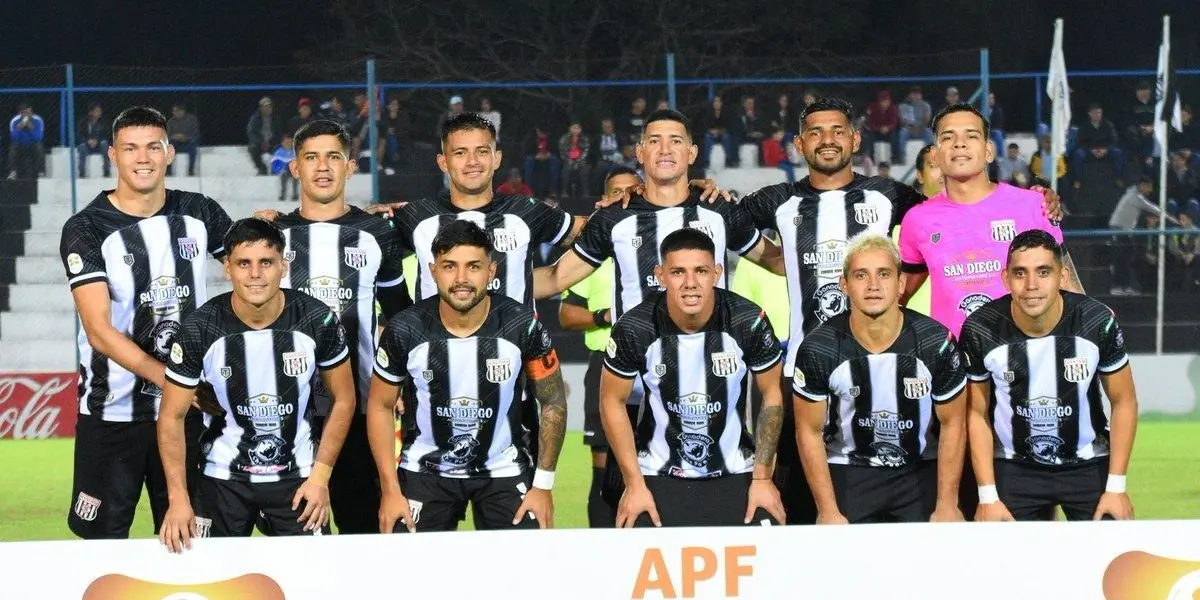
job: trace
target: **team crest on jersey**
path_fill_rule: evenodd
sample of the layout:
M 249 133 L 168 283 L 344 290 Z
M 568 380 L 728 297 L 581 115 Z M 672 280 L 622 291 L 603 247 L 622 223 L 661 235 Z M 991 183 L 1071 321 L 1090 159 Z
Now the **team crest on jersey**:
M 924 377 L 907 378 L 907 377 L 903 379 L 905 397 L 912 400 L 917 400 L 930 394 L 930 385 L 928 379 Z
M 123 262 L 126 266 L 133 266 L 135 262 L 135 256 L 132 254 L 124 254 L 122 258 Z
M 282 356 L 284 374 L 289 377 L 298 377 L 308 372 L 308 361 L 307 354 L 303 352 L 285 352 Z
M 1063 375 L 1066 380 L 1073 383 L 1078 383 L 1086 380 L 1089 376 L 1088 361 L 1086 357 L 1081 358 L 1068 358 L 1063 360 L 1064 369 Z
M 261 474 L 276 473 L 285 469 L 286 465 L 278 464 L 283 456 L 283 451 L 286 444 L 282 439 L 274 435 L 256 435 L 251 438 L 249 453 L 252 464 L 244 468 L 251 472 Z
M 698 220 L 696 221 L 691 221 L 688 225 L 689 229 L 694 229 L 702 232 L 712 239 L 714 235 L 710 222 L 703 220 Z
M 165 362 L 170 354 L 171 344 L 180 330 L 180 325 L 177 321 L 169 320 L 164 320 L 157 324 L 152 331 L 152 335 L 154 351 L 154 357 L 160 361 Z
M 857 398 L 861 393 L 861 386 L 854 385 L 856 386 L 851 386 L 848 390 L 848 394 L 852 397 Z
M 1011 383 L 1015 381 L 1015 373 L 1011 370 L 1002 372 L 1002 379 L 1007 383 Z
M 284 260 L 289 263 L 293 262 L 296 256 L 296 252 L 293 250 L 286 250 L 283 254 Z
M 367 255 L 364 250 L 357 248 L 348 248 L 344 248 L 344 263 L 349 267 L 357 270 L 364 268 L 367 264 Z
M 639 249 L 642 244 L 642 236 L 633 236 L 630 241 L 631 245 L 634 249 Z
M 848 307 L 848 299 L 842 291 L 837 283 L 829 283 L 818 288 L 815 295 L 815 299 L 818 305 L 818 320 L 823 323 L 836 316 L 846 311 Z
M 502 359 L 486 359 L 486 378 L 488 382 L 500 384 L 511 378 L 513 372 L 512 361 L 509 359 L 500 358 Z
M 79 492 L 74 508 L 74 513 L 81 519 L 88 522 L 94 521 L 98 515 L 98 510 L 102 504 L 101 500 L 81 492 Z
M 232 375 L 233 371 L 231 367 L 227 366 L 219 368 L 219 375 L 224 379 L 229 379 Z
M 802 224 L 804 219 L 803 215 L 799 215 L 794 216 L 793 219 L 793 225 L 797 227 L 801 225 Z
M 197 257 L 200 253 L 198 244 L 195 238 L 187 237 L 177 239 L 179 257 L 185 260 L 191 260 Z
M 492 230 L 492 240 L 496 251 L 504 253 L 510 252 L 516 250 L 519 246 L 519 239 L 516 230 L 505 228 L 497 228 Z
M 729 377 L 738 371 L 738 362 L 736 353 L 732 352 L 719 352 L 711 354 L 712 372 L 715 376 L 722 377 Z
M 655 375 L 661 378 L 666 374 L 667 368 L 665 364 L 660 364 L 654 365 L 654 371 Z
M 684 461 L 700 469 L 706 469 L 711 453 L 710 449 L 715 441 L 712 437 L 702 433 L 683 432 L 677 438 L 680 443 L 681 457 Z
M 432 370 L 422 370 L 422 377 L 426 382 L 430 382 L 434 378 L 434 374 Z
M 992 301 L 992 298 L 984 294 L 977 294 L 971 294 L 962 299 L 958 307 L 967 317 L 987 303 Z
M 879 217 L 878 210 L 876 206 L 864 202 L 862 203 L 857 203 L 853 205 L 856 223 L 863 225 L 869 225 L 879 222 Z
M 991 232 L 991 236 L 994 241 L 1003 243 L 1007 243 L 1012 241 L 1016 234 L 1016 225 L 1015 220 L 1007 219 L 1003 220 L 990 221 Z
M 930 240 L 932 244 L 938 244 L 941 238 L 941 234 L 940 232 L 936 232 L 932 234 L 931 233 Z

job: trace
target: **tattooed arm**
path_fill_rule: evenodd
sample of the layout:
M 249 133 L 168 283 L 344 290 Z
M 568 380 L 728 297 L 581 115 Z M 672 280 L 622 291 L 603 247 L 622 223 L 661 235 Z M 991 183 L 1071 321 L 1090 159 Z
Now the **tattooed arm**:
M 763 404 L 755 425 L 755 464 L 748 499 L 748 504 L 744 522 L 748 524 L 755 518 L 755 514 L 760 508 L 771 516 L 778 524 L 786 524 L 786 513 L 777 489 L 772 480 L 779 440 L 784 417 L 783 401 L 780 386 L 782 367 L 782 362 L 777 362 L 773 367 L 755 375 L 755 382 L 762 394 Z
M 534 381 L 535 397 L 539 403 L 541 412 L 539 444 L 539 455 L 537 459 L 537 468 L 546 471 L 555 471 L 565 436 L 567 406 L 565 386 L 556 356 L 553 352 L 545 358 L 538 361 L 543 363 L 548 360 L 554 362 L 544 377 Z

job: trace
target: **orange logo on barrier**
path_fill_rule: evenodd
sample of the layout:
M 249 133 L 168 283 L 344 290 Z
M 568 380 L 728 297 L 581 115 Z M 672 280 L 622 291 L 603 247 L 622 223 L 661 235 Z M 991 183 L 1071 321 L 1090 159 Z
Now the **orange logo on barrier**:
M 284 600 L 285 596 L 280 585 L 271 578 L 262 574 L 248 574 L 223 581 L 189 585 L 158 583 L 117 574 L 110 574 L 98 578 L 85 590 L 82 600 L 230 600 L 248 598 L 259 600 Z
M 1104 597 L 1109 600 L 1200 600 L 1200 562 L 1173 559 L 1138 551 L 1122 553 L 1112 561 L 1106 570 L 1103 579 Z
M 717 552 L 707 547 L 685 547 L 680 550 L 680 573 L 674 579 L 665 562 L 662 549 L 650 548 L 645 551 L 630 599 L 637 600 L 644 599 L 649 591 L 658 591 L 665 599 L 695 598 L 697 583 L 710 580 L 716 576 L 720 568 Z M 724 560 L 724 591 L 726 597 L 738 597 L 741 578 L 753 576 L 753 565 L 741 562 L 746 558 L 753 558 L 756 554 L 756 545 L 744 546 L 731 546 L 723 548 Z M 679 588 L 674 584 L 679 581 Z

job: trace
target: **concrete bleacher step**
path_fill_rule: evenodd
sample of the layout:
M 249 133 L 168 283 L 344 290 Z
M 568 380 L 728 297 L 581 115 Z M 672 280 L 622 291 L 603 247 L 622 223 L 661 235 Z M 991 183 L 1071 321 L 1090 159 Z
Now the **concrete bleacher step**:
M 73 314 L 75 309 L 72 296 L 64 276 L 62 282 L 34 284 L 22 284 L 11 286 L 9 294 L 9 302 L 10 310 L 15 314 L 43 311 L 61 313 Z
M 198 149 L 198 173 L 237 175 L 255 175 L 257 171 L 251 160 L 246 148 L 242 146 L 203 146 Z M 63 147 L 52 148 L 46 159 L 47 176 L 64 179 L 71 174 L 70 165 L 70 149 Z M 98 177 L 102 175 L 103 158 L 99 154 L 87 156 L 86 174 L 93 177 Z M 177 154 L 174 166 L 176 174 L 184 174 L 188 172 L 190 158 L 185 154 Z
M 51 340 L 72 339 L 75 334 L 75 319 L 72 312 L 42 312 L 12 312 L 0 313 L 0 332 L 3 336 L 3 341 L 14 341 L 25 340 L 37 343 L 31 344 L 31 348 L 45 340 Z
M 24 239 L 24 256 L 58 256 L 61 237 L 61 230 L 40 229 L 36 230 L 27 231 L 23 233 Z
M 66 285 L 66 277 L 62 262 L 56 257 L 34 256 L 36 257 L 16 257 L 16 281 L 20 284 L 30 283 Z
M 0 361 L 6 371 L 12 372 L 31 371 L 55 372 L 72 371 L 76 369 L 76 346 L 72 336 L 51 339 L 47 337 L 32 344 L 29 340 L 16 340 L 0 339 Z

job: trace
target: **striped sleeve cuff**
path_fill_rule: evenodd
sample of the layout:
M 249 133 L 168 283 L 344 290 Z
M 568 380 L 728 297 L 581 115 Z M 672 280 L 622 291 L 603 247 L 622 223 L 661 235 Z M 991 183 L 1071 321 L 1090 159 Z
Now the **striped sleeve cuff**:
M 389 288 L 397 286 L 405 283 L 405 279 L 403 275 L 398 276 L 400 277 L 390 281 L 377 281 L 375 286 L 382 288 Z
M 107 279 L 107 274 L 103 271 L 95 271 L 97 272 L 86 273 L 73 277 L 69 279 L 69 285 L 72 290 L 81 285 L 94 282 L 94 281 Z
M 737 255 L 742 256 L 754 248 L 762 237 L 761 232 L 756 230 L 750 241 L 742 248 L 734 250 Z
M 758 366 L 749 366 L 750 370 L 754 373 L 759 373 L 768 370 L 778 364 L 782 358 L 782 352 L 779 352 L 770 360 Z
M 605 359 L 604 364 L 605 368 L 607 369 L 615 375 L 627 379 L 633 379 L 637 377 L 638 373 L 636 372 L 627 372 L 623 370 L 615 368 L 608 359 Z
M 986 372 L 981 374 L 977 374 L 968 372 L 967 377 L 970 381 L 975 382 L 985 382 L 990 381 L 992 376 L 990 372 Z
M 794 394 L 799 396 L 810 402 L 820 402 L 828 400 L 828 395 L 814 394 L 793 386 Z
M 965 388 L 967 381 L 967 377 L 964 376 L 954 387 L 950 392 L 941 395 L 935 394 L 932 397 L 935 403 L 943 403 L 953 399 Z
M 1119 371 L 1129 363 L 1129 358 L 1128 354 L 1125 354 L 1117 361 L 1111 365 L 1100 366 L 1098 370 L 1102 373 L 1109 374 Z
M 376 362 L 374 369 L 375 374 L 383 380 L 393 384 L 400 384 L 403 379 L 388 372 Z
M 581 248 L 577 243 L 573 248 L 577 255 L 594 267 L 599 267 L 603 261 L 592 256 Z
M 318 365 L 321 369 L 329 369 L 337 366 L 349 358 L 349 354 L 348 347 L 344 347 L 340 353 L 334 358 L 324 362 L 319 362 Z
M 200 382 L 200 378 L 189 378 L 175 372 L 169 367 L 165 369 L 165 378 L 170 382 L 180 387 L 188 389 L 193 389 L 198 386 Z
M 553 245 L 558 245 L 569 232 L 574 222 L 574 217 L 569 213 L 564 213 L 564 222 L 558 233 L 553 239 L 551 243 Z

